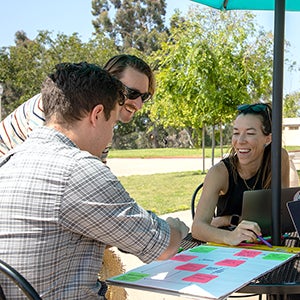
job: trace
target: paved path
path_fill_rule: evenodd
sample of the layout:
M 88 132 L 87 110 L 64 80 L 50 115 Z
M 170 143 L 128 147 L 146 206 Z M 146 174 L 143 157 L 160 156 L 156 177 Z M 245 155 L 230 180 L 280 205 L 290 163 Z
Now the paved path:
M 162 158 L 142 159 L 138 158 L 128 159 L 116 159 L 109 158 L 107 164 L 115 175 L 119 176 L 142 175 L 160 173 L 187 171 L 202 170 L 203 168 L 203 162 L 201 158 Z M 186 299 L 188 298 L 167 295 L 159 293 L 148 292 L 135 289 L 126 289 L 128 295 L 127 300 L 171 300 Z M 127 272 L 128 271 L 144 264 L 136 257 L 132 255 L 119 252 L 116 248 L 112 248 L 121 258 Z M 177 212 L 161 216 L 161 217 L 165 219 L 169 216 L 178 217 L 186 223 L 190 228 L 192 221 L 190 210 L 184 210 L 186 211 Z M 252 296 L 254 297 L 241 298 L 243 297 L 233 298 L 236 300 L 257 300 L 259 296 Z M 205 159 L 205 170 L 211 167 L 211 159 Z M 219 162 L 220 158 L 216 158 L 214 162 L 215 163 Z M 243 294 L 235 294 L 235 296 L 241 295 Z M 266 299 L 264 295 L 262 300 Z M 118 300 L 117 298 L 112 300 Z
M 142 175 L 161 173 L 177 172 L 186 171 L 202 170 L 206 170 L 210 168 L 212 164 L 211 159 L 205 159 L 203 167 L 203 162 L 202 158 L 152 158 L 148 159 L 138 158 L 108 158 L 107 164 L 115 175 L 119 176 Z M 219 158 L 215 158 L 214 164 L 221 160 Z

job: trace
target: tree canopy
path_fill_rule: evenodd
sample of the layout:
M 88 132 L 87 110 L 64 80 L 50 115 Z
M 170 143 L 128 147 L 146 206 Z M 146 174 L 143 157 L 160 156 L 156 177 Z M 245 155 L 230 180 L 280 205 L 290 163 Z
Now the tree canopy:
M 178 10 L 171 18 L 168 29 L 165 22 L 166 6 L 165 0 L 138 0 L 92 0 L 93 23 L 95 30 L 90 40 L 85 43 L 80 40 L 77 33 L 71 35 L 59 34 L 55 36 L 49 31 L 40 31 L 35 40 L 30 40 L 23 31 L 17 32 L 14 46 L 0 48 L 0 82 L 4 88 L 2 99 L 2 117 L 19 105 L 40 91 L 41 84 L 45 77 L 58 62 L 70 62 L 87 61 L 103 65 L 113 55 L 124 53 L 135 54 L 149 63 L 156 73 L 157 89 L 153 101 L 144 105 L 144 110 L 136 114 L 133 121 L 127 124 L 118 124 L 115 133 L 115 139 L 120 147 L 147 145 L 165 145 L 147 137 L 159 137 L 162 141 L 167 134 L 175 136 L 180 131 L 188 134 L 188 145 L 198 144 L 203 136 L 202 128 L 209 126 L 213 128 L 218 124 L 220 129 L 233 118 L 237 104 L 271 100 L 273 37 L 255 24 L 253 14 L 244 12 L 221 12 L 210 9 L 194 8 L 186 14 L 181 14 Z M 285 111 L 289 116 L 294 115 L 292 108 L 296 103 L 296 98 L 291 95 L 285 99 Z M 143 139 L 142 134 L 148 136 Z
M 152 51 L 156 51 L 160 44 L 161 39 L 166 37 L 165 36 L 166 29 L 165 24 L 166 4 L 166 0 L 101 0 L 92 0 L 92 14 L 96 17 L 92 22 L 96 32 L 99 33 L 104 33 L 115 41 L 121 51 L 127 51 L 133 48 L 146 54 L 150 54 Z
M 16 33 L 16 46 L 2 47 L 0 50 L 0 81 L 4 86 L 4 93 L 2 97 L 4 115 L 11 111 L 19 105 L 33 96 L 40 91 L 41 85 L 47 74 L 51 72 L 56 64 L 62 62 L 73 62 L 88 61 L 102 65 L 113 55 L 119 53 L 111 40 L 99 34 L 86 43 L 82 42 L 76 33 L 70 36 L 63 34 L 59 34 L 53 38 L 51 32 L 41 30 L 34 40 L 29 40 L 24 33 L 20 34 Z M 21 40 L 17 39 L 21 36 Z
M 173 17 L 172 22 L 173 26 L 170 30 L 170 36 L 167 42 L 162 44 L 162 49 L 154 54 L 157 65 L 157 78 L 158 86 L 157 95 L 151 109 L 151 118 L 164 125 L 180 128 L 191 128 L 200 135 L 199 130 L 205 125 L 213 125 L 227 122 L 231 120 L 238 104 L 256 102 L 260 100 L 269 100 L 271 93 L 272 63 L 272 37 L 264 32 L 257 29 L 254 22 L 254 17 L 251 13 L 223 12 L 207 9 L 190 11 L 186 17 L 182 17 L 178 12 Z
M 286 95 L 283 100 L 283 114 L 285 118 L 295 118 L 300 117 L 300 92 L 294 92 L 294 93 Z

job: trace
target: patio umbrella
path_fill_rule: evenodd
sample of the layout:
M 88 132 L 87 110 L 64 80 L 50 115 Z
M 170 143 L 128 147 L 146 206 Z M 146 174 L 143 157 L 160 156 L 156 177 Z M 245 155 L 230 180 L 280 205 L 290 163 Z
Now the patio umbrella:
M 284 39 L 285 17 L 285 11 L 300 11 L 300 0 L 215 0 L 191 0 L 198 3 L 199 3 L 221 10 L 274 10 L 274 32 L 273 65 L 273 79 L 272 102 L 273 114 L 272 119 L 273 121 L 272 128 L 272 182 L 271 186 L 272 192 L 272 219 L 273 217 L 272 231 L 273 243 L 276 245 L 280 245 L 281 235 L 281 218 L 280 214 L 281 192 L 281 158 L 282 136 L 282 105 L 283 91 Z

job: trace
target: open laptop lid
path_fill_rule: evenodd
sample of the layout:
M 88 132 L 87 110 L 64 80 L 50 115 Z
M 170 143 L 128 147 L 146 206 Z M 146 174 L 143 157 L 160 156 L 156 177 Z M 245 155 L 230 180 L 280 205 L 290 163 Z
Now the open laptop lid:
M 293 223 L 296 231 L 297 231 L 299 238 L 300 236 L 300 200 L 299 198 L 294 201 L 287 202 L 287 208 L 288 210 Z
M 245 191 L 243 197 L 242 219 L 250 221 L 254 221 L 258 223 L 261 229 L 264 236 L 272 235 L 272 193 L 271 189 L 262 189 L 264 190 Z M 281 221 L 282 233 L 295 231 L 293 222 L 292 221 L 287 208 L 286 203 L 293 200 L 295 194 L 300 191 L 300 187 L 293 187 L 291 188 L 286 188 L 282 189 L 281 200 Z

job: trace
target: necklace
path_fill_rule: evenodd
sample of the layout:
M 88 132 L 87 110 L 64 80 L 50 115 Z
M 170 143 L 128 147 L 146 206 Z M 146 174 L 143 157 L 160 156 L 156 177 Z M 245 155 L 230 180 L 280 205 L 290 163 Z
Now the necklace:
M 242 178 L 247 189 L 248 190 L 255 190 L 255 188 L 258 182 L 260 176 L 261 170 L 261 168 L 260 168 L 256 175 L 256 179 L 254 185 L 251 187 L 249 186 L 244 178 Z

